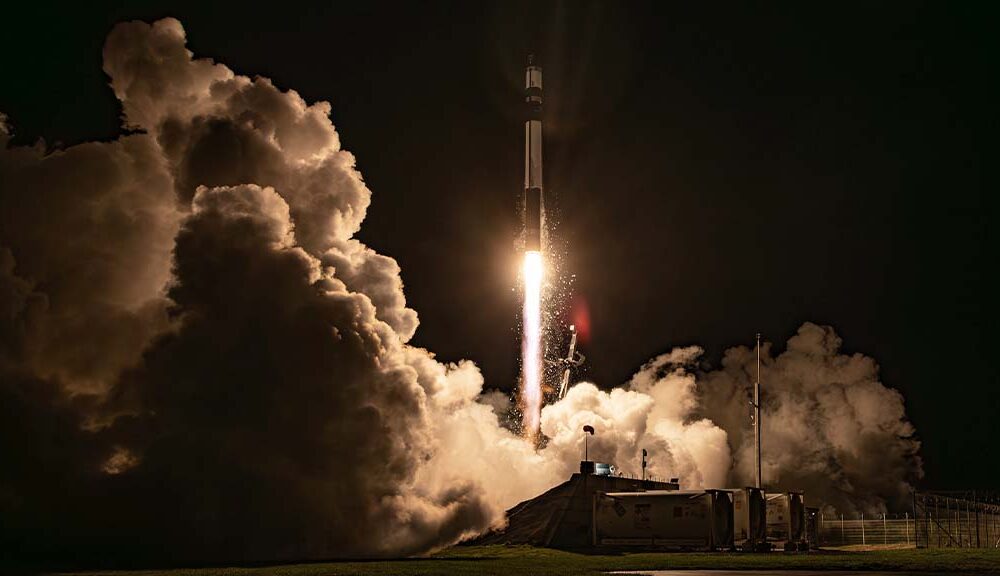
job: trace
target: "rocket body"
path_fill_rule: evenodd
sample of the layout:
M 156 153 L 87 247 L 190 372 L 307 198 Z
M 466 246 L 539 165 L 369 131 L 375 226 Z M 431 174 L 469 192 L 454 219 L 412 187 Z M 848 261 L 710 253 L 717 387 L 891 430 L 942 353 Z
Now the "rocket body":
M 521 405 L 523 412 L 522 433 L 533 442 L 538 440 L 540 432 L 540 413 L 543 402 L 544 354 L 542 301 L 544 265 L 542 250 L 543 240 L 542 236 L 544 211 L 542 191 L 542 131 L 541 123 L 542 101 L 542 75 L 540 67 L 534 65 L 533 58 L 529 57 L 526 69 L 525 102 L 526 107 L 525 128 L 525 183 L 524 212 L 525 247 L 523 277 L 524 284 Z
M 525 225 L 525 251 L 541 252 L 544 205 L 543 201 L 542 168 L 542 69 L 534 64 L 533 57 L 529 57 L 526 69 L 525 96 L 526 113 L 525 120 L 525 194 L 524 203 Z

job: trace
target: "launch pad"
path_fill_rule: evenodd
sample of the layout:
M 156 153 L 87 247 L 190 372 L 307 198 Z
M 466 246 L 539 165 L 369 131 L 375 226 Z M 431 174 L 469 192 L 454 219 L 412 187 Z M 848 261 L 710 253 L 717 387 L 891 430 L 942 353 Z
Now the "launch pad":
M 507 511 L 507 525 L 503 530 L 491 532 L 473 540 L 471 544 L 518 544 L 561 549 L 578 549 L 592 547 L 592 528 L 593 500 L 597 493 L 645 490 L 678 490 L 678 484 L 646 480 L 640 480 L 615 476 L 574 473 L 569 479 L 534 498 L 520 503 Z
M 583 461 L 580 473 L 575 473 L 566 481 L 532 499 L 520 503 L 506 512 L 506 528 L 482 535 L 468 543 L 475 545 L 527 545 L 567 550 L 648 549 L 655 550 L 731 550 L 764 551 L 776 546 L 787 551 L 805 551 L 817 542 L 815 531 L 810 529 L 811 509 L 806 509 L 802 492 L 783 492 L 767 493 L 755 487 L 723 489 L 680 490 L 678 481 L 666 482 L 595 473 L 595 462 Z

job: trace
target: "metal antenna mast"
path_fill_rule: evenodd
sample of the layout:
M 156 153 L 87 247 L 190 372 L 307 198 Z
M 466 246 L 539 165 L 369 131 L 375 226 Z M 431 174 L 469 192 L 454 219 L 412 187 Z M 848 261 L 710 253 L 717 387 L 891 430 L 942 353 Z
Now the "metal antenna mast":
M 569 382 L 571 369 L 581 366 L 585 360 L 585 356 L 576 350 L 577 338 L 576 330 L 574 325 L 569 325 L 571 336 L 568 353 L 566 357 L 554 362 L 550 361 L 549 364 L 563 367 L 563 372 L 560 386 L 558 394 L 558 399 L 563 399 L 569 388 Z
M 755 438 L 755 488 L 762 488 L 761 473 L 761 440 L 760 397 L 760 343 L 761 335 L 757 332 L 756 339 L 756 378 L 754 386 L 753 414 L 753 418 Z

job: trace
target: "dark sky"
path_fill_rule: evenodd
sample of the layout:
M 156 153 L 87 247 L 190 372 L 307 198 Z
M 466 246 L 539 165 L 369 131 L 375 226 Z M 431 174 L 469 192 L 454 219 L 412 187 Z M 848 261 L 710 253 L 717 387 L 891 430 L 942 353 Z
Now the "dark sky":
M 923 442 L 927 488 L 995 487 L 1000 387 L 996 366 L 995 244 L 989 226 L 996 209 L 987 181 L 987 154 L 997 129 L 991 85 L 996 69 L 995 12 L 959 5 L 756 6 L 599 3 L 357 3 L 164 6 L 124 2 L 103 7 L 37 8 L 4 18 L 0 110 L 9 115 L 21 144 L 43 136 L 50 143 L 114 138 L 119 110 L 101 68 L 101 45 L 115 21 L 176 16 L 186 27 L 190 49 L 245 74 L 266 76 L 310 100 L 330 100 L 333 120 L 375 196 L 360 239 L 400 262 L 409 302 L 422 317 L 415 341 L 447 360 L 470 358 L 480 365 L 490 387 L 510 389 L 517 376 L 516 202 L 522 183 L 521 85 L 524 55 L 536 51 L 545 70 L 546 185 L 560 221 L 556 234 L 569 247 L 564 268 L 577 276 L 575 294 L 588 304 L 594 327 L 585 348 L 591 377 L 606 388 L 623 382 L 648 358 L 677 345 L 701 344 L 714 362 L 729 345 L 751 344 L 756 331 L 780 345 L 805 321 L 833 325 L 849 351 L 874 356 L 881 364 L 884 383 L 901 391 Z

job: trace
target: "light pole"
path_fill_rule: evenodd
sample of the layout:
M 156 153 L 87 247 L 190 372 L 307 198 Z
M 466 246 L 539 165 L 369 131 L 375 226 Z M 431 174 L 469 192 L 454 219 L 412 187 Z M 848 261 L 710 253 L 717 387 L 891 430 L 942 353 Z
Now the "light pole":
M 754 398 L 753 402 L 754 414 L 755 450 L 755 488 L 762 488 L 761 469 L 761 435 L 760 404 L 760 343 L 761 335 L 757 332 L 756 339 L 756 378 L 754 386 Z
M 591 435 L 595 435 L 595 429 L 590 425 L 583 425 L 583 431 L 585 434 L 585 461 L 589 461 L 589 438 L 587 434 Z

